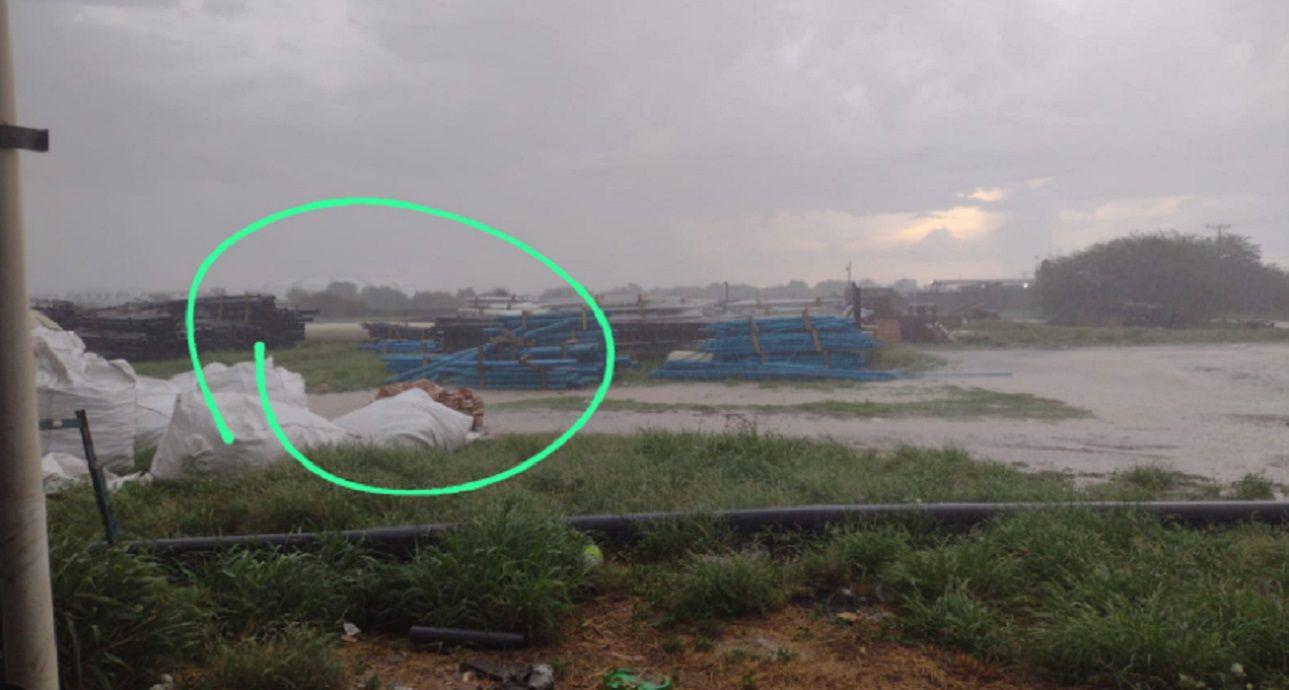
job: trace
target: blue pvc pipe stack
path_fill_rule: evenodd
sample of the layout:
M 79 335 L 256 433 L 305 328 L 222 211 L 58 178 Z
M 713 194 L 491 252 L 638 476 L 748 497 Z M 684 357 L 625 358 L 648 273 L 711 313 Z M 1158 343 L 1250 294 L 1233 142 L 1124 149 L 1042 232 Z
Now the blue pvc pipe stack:
M 895 372 L 866 369 L 866 353 L 878 345 L 871 335 L 861 330 L 849 319 L 838 317 L 803 317 L 784 317 L 736 320 L 710 324 L 704 329 L 711 337 L 700 342 L 697 349 L 707 357 L 684 360 L 668 360 L 651 374 L 658 379 L 701 381 L 733 379 L 760 380 L 790 380 L 835 379 L 862 381 L 885 381 L 898 377 Z
M 392 374 L 388 381 L 405 381 L 426 378 L 438 383 L 501 389 L 548 389 L 557 390 L 586 387 L 597 384 L 603 379 L 605 351 L 602 332 L 593 317 L 565 312 L 539 315 L 498 317 L 496 325 L 484 331 L 495 339 L 484 345 L 447 354 L 437 354 L 427 362 L 414 362 L 405 367 L 397 354 L 384 357 L 387 369 Z M 615 358 L 615 368 L 631 368 L 636 363 L 626 356 Z

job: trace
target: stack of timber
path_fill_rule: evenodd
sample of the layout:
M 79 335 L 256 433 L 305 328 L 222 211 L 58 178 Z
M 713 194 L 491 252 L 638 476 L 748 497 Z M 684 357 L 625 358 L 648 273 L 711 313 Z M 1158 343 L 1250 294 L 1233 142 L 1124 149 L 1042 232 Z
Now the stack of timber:
M 184 357 L 187 353 L 185 321 L 186 299 L 149 302 L 137 302 L 83 313 L 75 330 L 85 342 L 88 349 L 109 358 L 124 358 L 133 362 Z M 292 347 L 304 338 L 304 324 L 312 320 L 314 311 L 278 307 L 274 295 L 247 295 L 201 297 L 194 304 L 194 332 L 197 345 L 205 351 L 228 349 L 250 350 L 258 340 L 273 348 Z
M 472 430 L 478 430 L 483 426 L 484 410 L 484 402 L 473 390 L 463 387 L 454 390 L 440 386 L 426 379 L 419 379 L 414 381 L 399 382 L 385 385 L 378 390 L 376 399 L 392 397 L 411 389 L 418 388 L 425 391 L 437 402 L 473 418 Z
M 781 379 L 788 380 L 837 379 L 863 381 L 883 381 L 897 378 L 897 373 L 866 369 L 866 356 L 878 344 L 870 334 L 859 329 L 852 319 L 831 316 L 815 317 L 805 310 L 799 317 L 751 318 L 709 324 L 705 330 L 709 337 L 698 344 L 697 352 L 674 352 L 652 375 L 656 378 L 674 380 L 720 380 L 731 379 L 764 380 Z
M 38 299 L 32 301 L 32 308 L 40 312 L 65 330 L 74 330 L 79 326 L 81 311 L 75 303 L 68 300 L 48 299 Z

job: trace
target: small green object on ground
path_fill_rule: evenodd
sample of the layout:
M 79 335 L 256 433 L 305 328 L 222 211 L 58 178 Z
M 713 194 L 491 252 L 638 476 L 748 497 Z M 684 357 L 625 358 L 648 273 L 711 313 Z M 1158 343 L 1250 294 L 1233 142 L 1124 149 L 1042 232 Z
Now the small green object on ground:
M 636 675 L 632 670 L 620 668 L 607 672 L 604 678 L 604 690 L 672 690 L 673 684 L 671 678 L 663 677 L 656 679 L 651 677 L 647 678 L 642 678 Z

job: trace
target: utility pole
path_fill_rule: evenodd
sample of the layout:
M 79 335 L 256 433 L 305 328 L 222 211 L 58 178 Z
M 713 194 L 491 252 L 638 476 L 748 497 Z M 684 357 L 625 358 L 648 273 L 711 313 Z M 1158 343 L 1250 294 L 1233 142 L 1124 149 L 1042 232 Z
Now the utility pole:
M 24 227 L 21 208 L 18 149 L 48 150 L 48 132 L 17 127 L 7 0 L 0 0 L 0 383 L 0 601 L 6 681 L 24 690 L 58 690 L 58 671 L 54 631 L 45 504 L 40 464 L 33 354 L 29 330 L 29 308 L 26 284 Z
M 1228 223 L 1220 223 L 1216 224 L 1205 224 L 1206 229 L 1216 230 L 1217 239 L 1221 240 L 1223 236 L 1223 232 L 1230 229 L 1232 225 Z

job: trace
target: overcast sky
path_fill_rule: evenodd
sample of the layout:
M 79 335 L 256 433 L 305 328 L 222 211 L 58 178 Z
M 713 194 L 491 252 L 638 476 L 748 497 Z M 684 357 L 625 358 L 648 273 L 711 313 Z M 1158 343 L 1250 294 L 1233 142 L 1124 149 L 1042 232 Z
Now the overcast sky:
M 33 292 L 184 289 L 201 259 L 225 236 L 272 211 L 327 196 L 386 195 L 454 211 L 520 236 L 596 290 L 632 281 L 649 287 L 726 280 L 762 284 L 841 277 L 852 259 L 856 276 L 880 280 L 1021 276 L 1040 257 L 1137 230 L 1205 231 L 1204 224 L 1229 223 L 1261 244 L 1267 257 L 1289 264 L 1289 2 L 745 2 L 468 2 L 304 0 L 16 0 L 11 5 L 21 122 L 51 129 L 51 153 L 25 155 L 23 170 Z M 501 243 L 450 225 L 388 210 L 330 212 L 292 220 L 238 246 L 211 276 L 212 284 L 251 289 L 340 277 L 418 287 L 544 287 L 554 278 Z

